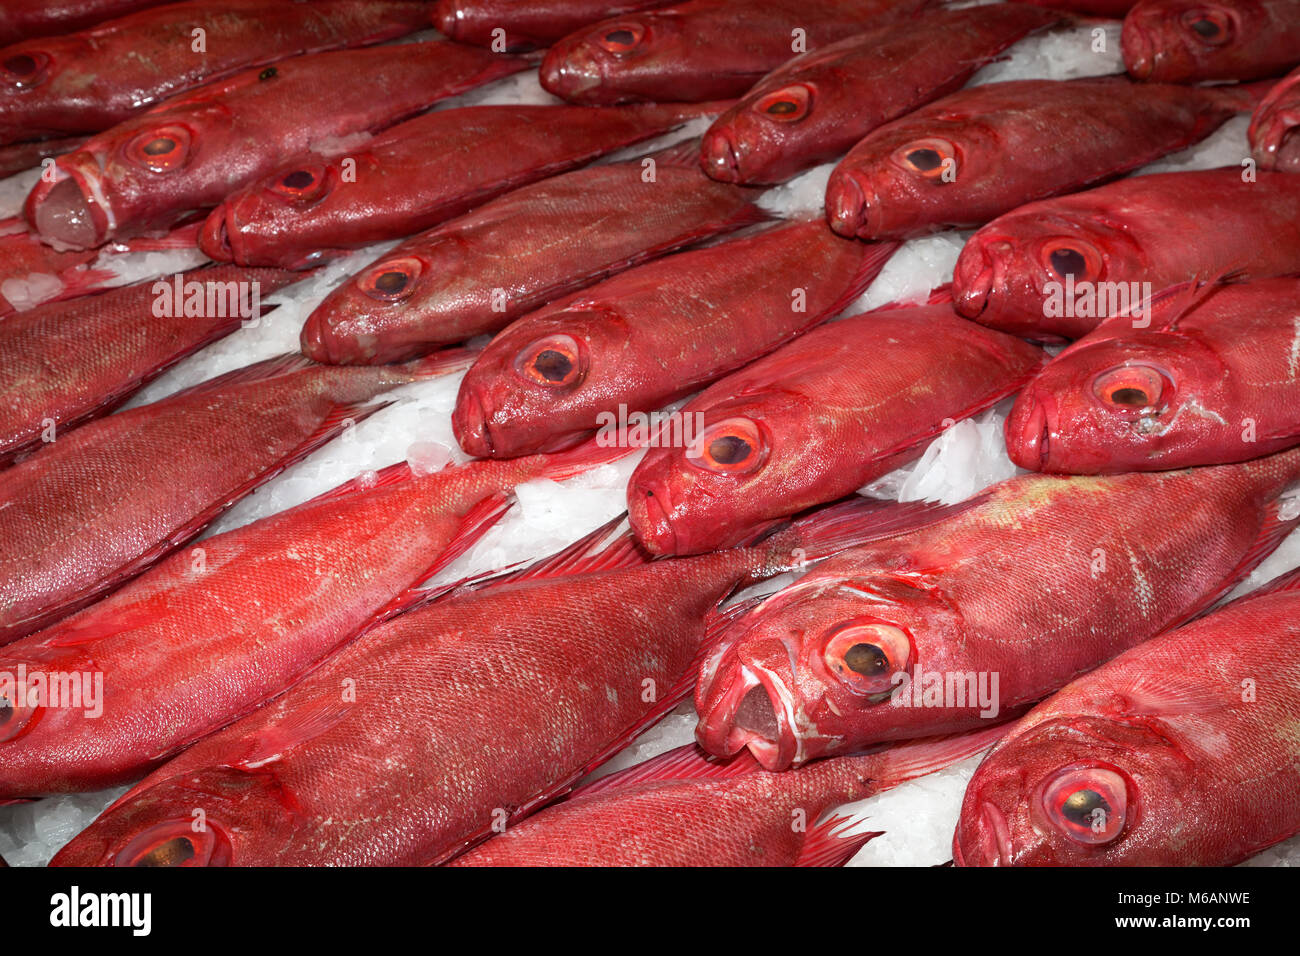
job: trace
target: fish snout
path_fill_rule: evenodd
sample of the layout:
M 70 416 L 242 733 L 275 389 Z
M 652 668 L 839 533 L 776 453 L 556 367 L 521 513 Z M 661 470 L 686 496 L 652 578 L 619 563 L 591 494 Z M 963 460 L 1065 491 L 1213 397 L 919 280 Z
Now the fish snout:
M 1006 275 L 1008 257 L 1012 250 L 1011 244 L 1005 241 L 977 242 L 971 239 L 963 249 L 955 266 L 953 287 L 954 307 L 960 315 L 974 320 L 984 312 L 995 289 L 1001 289 Z
M 231 232 L 228 207 L 224 203 L 212 211 L 206 219 L 199 233 L 198 244 L 199 250 L 212 259 L 219 262 L 235 262 L 236 258 L 230 239 Z
M 629 523 L 636 537 L 647 550 L 656 555 L 674 555 L 680 553 L 681 542 L 671 517 L 671 499 L 663 485 L 636 480 L 635 473 L 627 489 L 627 504 Z
M 720 182 L 735 183 L 741 182 L 740 161 L 730 133 L 724 129 L 717 129 L 706 132 L 701 145 L 701 164 L 708 177 Z
M 702 687 L 708 685 L 699 703 L 701 716 L 696 731 L 697 740 L 704 749 L 721 756 L 730 756 L 747 747 L 758 762 L 769 771 L 784 770 L 793 765 L 799 750 L 799 742 L 795 733 L 794 703 L 791 689 L 796 683 L 786 647 L 780 640 L 766 638 L 731 648 L 720 660 L 712 673 L 702 676 Z
M 1256 121 L 1259 129 L 1252 128 L 1251 134 L 1254 155 L 1261 169 L 1292 173 L 1300 172 L 1300 85 L 1291 94 L 1297 101 L 1295 108 L 1265 110 Z
M 452 416 L 452 425 L 454 434 L 462 450 L 475 457 L 493 457 L 495 450 L 486 406 L 481 396 L 476 389 L 469 387 L 467 380 L 462 385 Z
M 52 168 L 55 172 L 52 179 L 40 179 L 26 201 L 24 213 L 29 226 L 44 240 L 57 248 L 91 249 L 101 245 L 110 239 L 115 228 L 114 216 L 104 191 L 99 163 L 88 153 L 78 152 L 61 158 Z
M 1138 80 L 1149 80 L 1155 69 L 1156 51 L 1148 31 L 1130 18 L 1125 22 L 1121 35 L 1121 50 L 1125 67 L 1130 76 Z
M 980 802 L 975 822 L 968 826 L 962 821 L 954 838 L 953 855 L 954 862 L 960 866 L 1013 866 L 1010 830 L 1005 816 L 995 804 L 986 800 Z
M 588 97 L 584 95 L 601 87 L 602 75 L 599 63 L 580 46 L 563 43 L 552 47 L 543 60 L 539 70 L 540 84 L 546 91 L 571 102 L 580 103 L 604 101 L 597 97 Z
M 1016 401 L 1005 423 L 1004 432 L 1008 455 L 1017 466 L 1034 471 L 1047 471 L 1050 464 L 1052 445 L 1050 438 L 1053 425 L 1053 419 L 1046 397 L 1031 388 L 1022 392 Z
M 467 14 L 462 0 L 438 0 L 432 16 L 432 26 L 451 40 L 463 41 L 461 26 Z
M 876 191 L 863 175 L 853 170 L 836 169 L 828 182 L 825 204 L 827 218 L 832 230 L 838 234 L 850 238 L 872 238 L 877 224 L 873 221 L 878 218 L 878 203 Z

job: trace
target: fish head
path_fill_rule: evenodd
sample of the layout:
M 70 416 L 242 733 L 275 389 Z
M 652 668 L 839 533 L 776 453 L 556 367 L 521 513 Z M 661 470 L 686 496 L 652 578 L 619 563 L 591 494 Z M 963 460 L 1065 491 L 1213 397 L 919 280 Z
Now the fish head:
M 1215 63 L 1235 47 L 1250 25 L 1244 22 L 1239 4 L 1228 4 L 1205 0 L 1147 0 L 1137 6 L 1125 17 L 1121 38 L 1121 47 L 1127 71 L 1134 79 L 1177 83 L 1213 74 Z
M 570 102 L 585 105 L 610 105 L 642 99 L 634 92 L 644 79 L 659 83 L 682 69 L 677 65 L 686 45 L 686 32 L 680 19 L 670 12 L 609 19 L 574 33 L 551 46 L 540 67 L 540 83 L 547 91 Z
M 209 214 L 200 232 L 198 244 L 201 251 L 216 261 L 234 262 L 243 265 L 270 265 L 298 269 L 310 268 L 340 254 L 337 250 L 311 248 L 300 250 L 302 230 L 309 217 L 315 219 L 344 180 L 340 163 L 303 157 L 302 161 L 290 165 L 265 178 L 231 194 Z
M 627 499 L 630 525 L 642 544 L 654 554 L 695 554 L 739 544 L 770 520 L 787 514 L 779 504 L 789 499 L 792 490 L 802 490 L 815 470 L 808 467 L 817 451 L 806 444 L 807 424 L 817 414 L 807 397 L 791 392 L 773 392 L 759 389 L 705 404 L 705 398 L 687 404 L 652 442 L 649 451 L 634 472 L 628 486 Z
M 25 203 L 25 216 L 32 229 L 52 245 L 81 249 L 94 248 L 114 238 L 169 228 L 187 212 L 183 198 L 191 194 L 193 169 L 204 166 L 205 143 L 216 137 L 218 128 L 229 125 L 229 116 L 217 107 L 147 113 L 90 139 L 78 149 L 57 158 L 33 189 Z
M 1215 410 L 1231 405 L 1225 367 L 1208 345 L 1174 331 L 1134 329 L 1127 318 L 1117 317 L 1055 358 L 1020 392 L 1004 426 L 1008 454 L 1018 466 L 1040 471 L 1088 474 L 1148 470 L 1163 456 L 1194 449 L 1236 430 L 1237 416 L 1224 416 Z
M 93 77 L 76 78 L 77 65 L 93 48 L 85 37 L 69 35 L 61 37 L 38 38 L 10 45 L 0 51 L 0 144 L 46 136 L 82 132 L 79 127 L 68 129 L 58 125 L 56 116 L 51 116 L 50 104 L 44 93 L 62 85 L 84 84 L 95 81 Z
M 408 249 L 398 249 L 364 269 L 332 291 L 308 317 L 301 332 L 301 351 L 311 359 L 326 364 L 374 364 L 400 362 L 427 352 L 437 346 L 459 340 L 455 329 L 433 324 L 444 317 L 449 301 L 474 300 L 480 292 L 463 275 L 464 248 L 458 241 L 450 238 Z
M 946 113 L 925 115 L 921 122 L 909 117 L 886 125 L 868 136 L 832 172 L 826 190 L 826 214 L 832 229 L 842 236 L 864 238 L 906 238 L 943 228 L 957 211 L 979 196 L 989 179 L 1004 174 L 997 168 L 998 140 L 995 132 L 980 118 Z
M 1142 861 L 1130 857 L 1166 841 L 1195 771 L 1172 740 L 1140 724 L 1092 714 L 1053 717 L 1005 739 L 984 759 L 967 787 L 953 843 L 954 860 L 962 866 L 1117 865 Z
M 1142 248 L 1122 229 L 1114 227 L 1102 213 L 1036 210 L 1031 213 L 1005 215 L 977 231 L 964 245 L 953 273 L 954 308 L 965 317 L 1014 334 L 1045 341 L 1079 337 L 1097 324 L 1095 320 L 1053 315 L 1048 305 L 1068 281 L 1078 287 L 1108 281 L 1111 276 L 1126 277 L 1141 275 L 1149 265 Z
M 731 755 L 746 747 L 767 770 L 778 771 L 827 755 L 850 752 L 905 733 L 910 717 L 919 712 L 890 705 L 927 649 L 959 638 L 961 623 L 949 605 L 908 575 L 842 572 L 833 558 L 736 621 L 716 652 L 703 664 L 697 689 L 697 742 L 714 754 Z
M 817 108 L 822 92 L 814 80 L 793 80 L 770 88 L 767 83 L 762 90 L 747 96 L 717 119 L 705 134 L 701 143 L 701 163 L 708 175 L 715 180 L 734 183 L 779 183 L 799 171 L 799 166 L 787 162 L 793 144 L 815 140 L 824 124 Z
M 499 334 L 484 350 L 462 380 L 451 422 L 458 441 L 468 455 L 506 457 L 559 450 L 577 443 L 596 428 L 596 416 L 621 394 L 617 379 L 626 374 L 628 341 L 627 324 L 616 312 L 598 306 L 584 307 L 579 303 L 570 308 L 524 318 Z

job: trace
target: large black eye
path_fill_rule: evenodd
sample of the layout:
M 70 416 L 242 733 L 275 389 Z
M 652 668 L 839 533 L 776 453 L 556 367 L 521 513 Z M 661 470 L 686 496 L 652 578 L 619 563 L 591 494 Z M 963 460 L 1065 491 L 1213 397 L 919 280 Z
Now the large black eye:
M 1200 9 L 1186 12 L 1182 18 L 1184 25 L 1202 41 L 1211 46 L 1222 46 L 1230 42 L 1235 32 L 1232 19 L 1225 13 L 1219 10 Z
M 739 464 L 748 458 L 752 454 L 753 449 L 749 442 L 739 435 L 724 435 L 714 439 L 708 446 L 708 457 L 717 464 L 729 466 Z
M 598 43 L 605 50 L 616 55 L 630 52 L 640 43 L 644 35 L 644 29 L 638 24 L 631 23 L 624 25 L 619 25 L 608 31 L 599 38 Z
M 34 56 L 27 54 L 19 54 L 7 58 L 3 64 L 5 70 L 16 77 L 25 77 L 35 73 L 38 68 L 38 64 Z
M 1114 841 L 1125 829 L 1128 810 L 1128 789 L 1124 778 L 1112 770 L 1100 767 L 1076 767 L 1064 769 L 1045 782 L 1038 791 L 1038 810 L 1050 824 L 1071 840 L 1084 845 L 1098 845 Z
M 194 844 L 186 837 L 176 837 L 157 845 L 131 862 L 133 867 L 162 867 L 183 866 L 196 856 Z
M 309 187 L 315 182 L 315 178 L 312 173 L 306 170 L 298 170 L 290 173 L 283 177 L 282 184 L 287 188 L 291 190 L 300 191 Z
M 553 334 L 532 343 L 518 354 L 515 361 L 516 370 L 538 384 L 548 386 L 570 386 L 578 384 L 586 374 L 582 363 L 583 349 L 575 338 L 562 334 Z
M 1198 19 L 1192 23 L 1192 29 L 1203 37 L 1210 38 L 1216 36 L 1221 32 L 1219 26 L 1209 19 Z
M 1075 277 L 1085 274 L 1087 269 L 1087 262 L 1085 256 L 1075 249 L 1059 248 L 1051 253 L 1049 259 L 1052 270 L 1062 277 Z
M 942 158 L 936 150 L 924 148 L 911 151 L 907 155 L 907 161 L 916 169 L 921 172 L 928 172 L 939 168 L 942 162 Z
M 545 349 L 539 353 L 534 361 L 533 366 L 541 377 L 550 382 L 561 382 L 568 378 L 574 368 L 574 361 L 570 356 L 561 351 L 554 349 Z
M 877 645 L 865 643 L 852 644 L 843 655 L 843 661 L 847 667 L 858 674 L 870 677 L 887 673 L 890 667 L 888 658 L 884 651 Z
M 1089 827 L 1097 817 L 1098 809 L 1108 816 L 1112 811 L 1111 806 L 1100 793 L 1091 789 L 1080 789 L 1069 795 L 1061 805 L 1062 816 L 1069 821 L 1083 827 Z

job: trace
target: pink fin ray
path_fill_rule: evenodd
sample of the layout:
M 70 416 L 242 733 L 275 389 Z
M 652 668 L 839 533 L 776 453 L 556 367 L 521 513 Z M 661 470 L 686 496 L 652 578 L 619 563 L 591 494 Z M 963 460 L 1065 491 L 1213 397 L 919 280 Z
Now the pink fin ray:
M 794 865 L 798 867 L 842 867 L 871 840 L 883 835 L 884 831 L 849 833 L 858 821 L 849 816 L 833 815 L 810 829 Z

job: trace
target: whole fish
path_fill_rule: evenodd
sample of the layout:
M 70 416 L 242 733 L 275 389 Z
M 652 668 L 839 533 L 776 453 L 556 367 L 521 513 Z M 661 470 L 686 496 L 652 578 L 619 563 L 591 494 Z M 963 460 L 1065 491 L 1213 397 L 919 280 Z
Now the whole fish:
M 864 238 L 907 237 L 945 228 L 977 227 L 1029 201 L 1070 192 L 1116 177 L 1204 139 L 1237 111 L 1255 107 L 1251 94 L 1240 90 L 1134 83 L 1122 77 L 1064 81 L 1030 80 L 995 83 L 962 90 L 881 127 L 865 137 L 832 172 L 826 191 L 827 218 L 836 233 Z
M 779 183 L 810 167 L 842 156 L 873 129 L 960 88 L 980 68 L 1023 37 L 1067 19 L 1062 14 L 1019 2 L 962 9 L 938 8 L 898 22 L 885 21 L 861 33 L 795 58 L 765 77 L 710 127 L 702 142 L 701 161 L 705 172 L 722 182 Z
M 378 406 L 364 404 L 386 389 L 463 365 L 463 356 L 455 355 L 406 366 L 350 369 L 310 365 L 295 355 L 247 367 L 157 402 L 118 413 L 83 426 L 0 473 L 0 645 L 46 626 L 128 580 L 194 536 L 229 506 Z
M 0 143 L 92 133 L 106 129 L 156 102 L 242 69 L 296 55 L 342 47 L 375 43 L 417 30 L 427 23 L 428 6 L 412 0 L 313 0 L 308 4 L 283 0 L 192 0 L 145 10 L 75 34 L 27 40 L 0 49 Z
M 1023 717 L 983 761 L 968 786 L 952 847 L 957 865 L 1044 866 L 1232 866 L 1300 831 L 1300 751 L 1293 730 L 1300 717 L 1300 602 L 1294 573 L 1216 612 L 1134 648 L 1071 683 Z
M 897 247 L 893 244 L 864 244 L 837 238 L 818 220 L 785 224 L 753 236 L 678 254 L 631 270 L 518 319 L 488 345 L 462 380 L 452 423 L 461 448 L 476 456 L 507 457 L 565 447 L 597 429 L 606 417 L 651 412 L 748 363 L 843 310 L 868 287 Z
M 149 7 L 158 6 L 170 0 L 22 0 L 0 4 L 0 44 L 5 46 L 25 39 L 69 33 L 109 19 L 122 16 Z
M 484 46 L 497 45 L 497 50 L 520 51 L 546 46 L 589 24 L 603 19 L 668 5 L 674 0 L 437 0 L 433 23 L 443 34 L 456 41 Z
M 1300 124 L 1300 70 L 1296 70 L 1276 85 L 1264 99 L 1252 117 L 1248 133 L 1253 155 L 1261 169 L 1300 173 L 1300 134 L 1295 133 Z
M 1214 170 L 1157 174 L 1126 179 L 1084 192 L 1031 203 L 992 221 L 967 240 L 955 267 L 952 289 L 957 312 L 990 327 L 1039 340 L 1076 339 L 1097 327 L 1107 315 L 1137 307 L 1140 320 L 1146 294 L 1197 278 L 1209 278 L 1244 270 L 1257 277 L 1300 271 L 1300 177 L 1264 171 L 1244 180 L 1241 167 Z
M 239 327 L 242 321 L 255 320 L 252 283 L 257 283 L 257 301 L 298 277 L 282 271 L 219 267 L 180 274 L 62 303 L 45 305 L 0 322 L 0 366 L 7 370 L 0 392 L 0 463 L 62 435 L 85 420 L 105 414 L 175 362 Z M 222 307 L 199 315 L 154 308 L 161 296 L 169 296 L 177 285 L 200 289 L 206 301 L 208 288 Z
M 791 549 L 833 549 L 851 541 L 865 519 L 833 512 L 777 534 L 762 545 L 690 559 L 648 562 L 622 538 L 605 552 L 586 557 L 588 541 L 512 580 L 403 614 L 350 644 L 275 701 L 199 743 L 142 781 L 59 853 L 55 865 L 409 865 L 444 861 L 554 798 L 669 710 L 688 689 L 707 635 L 706 616 L 737 584 L 791 567 Z M 206 827 L 200 834 L 190 827 L 194 808 L 203 809 Z
M 638 101 L 700 101 L 741 96 L 764 75 L 796 55 L 877 25 L 884 18 L 902 17 L 931 4 L 932 0 L 765 0 L 757 4 L 742 0 L 692 0 L 644 13 L 608 18 L 568 36 L 553 45 L 541 64 L 541 85 L 552 94 L 578 104 L 605 105 Z
M 99 675 L 96 707 L 52 701 L 12 709 L 0 728 L 0 800 L 103 788 L 139 778 L 182 748 L 254 709 L 367 627 L 398 610 L 419 592 L 406 592 L 467 548 L 499 515 L 504 496 L 523 480 L 567 477 L 612 456 L 606 450 L 581 448 L 566 456 L 534 457 L 507 462 L 474 462 L 433 473 L 415 473 L 404 463 L 385 470 L 372 481 L 358 479 L 301 505 L 203 541 L 199 547 L 178 552 L 110 596 L 50 628 L 0 649 L 0 673 Z
M 293 157 L 315 149 L 339 150 L 344 136 L 376 130 L 411 116 L 439 100 L 522 69 L 526 61 L 440 41 L 314 54 L 247 71 L 171 99 L 88 140 L 83 147 L 54 161 L 54 174 L 39 181 L 25 203 L 26 220 L 43 239 L 74 248 L 88 248 L 112 239 L 166 229 L 196 210 L 217 205 L 230 192 L 265 175 Z
M 600 165 L 567 173 L 514 191 L 448 223 L 411 238 L 331 292 L 307 319 L 301 335 L 303 353 L 318 361 L 341 364 L 392 362 L 493 331 L 554 299 L 599 281 L 607 276 L 679 248 L 762 220 L 766 216 L 754 203 L 755 191 L 716 183 L 699 174 L 693 147 L 685 165 L 660 158 L 650 179 L 642 161 Z
M 879 832 L 863 831 L 838 813 L 819 819 L 841 804 L 866 798 L 979 753 L 1000 736 L 1002 728 L 970 735 L 909 743 L 869 754 L 831 759 L 779 775 L 765 772 L 747 752 L 722 762 L 689 745 L 579 788 L 567 799 L 492 838 L 450 863 L 455 866 L 842 866 Z M 792 825 L 802 819 L 807 827 Z
M 1281 496 L 1300 475 L 1300 452 L 1293 451 L 1248 463 L 1170 472 L 1094 477 L 1023 476 L 1002 482 L 969 502 L 966 509 L 913 532 L 829 558 L 734 622 L 703 669 L 695 702 L 701 716 L 696 738 L 710 752 L 727 755 L 746 747 L 770 771 L 883 741 L 964 730 L 1012 715 L 1122 651 L 1197 615 L 1243 579 L 1299 522 Z
M 1140 0 L 1126 15 L 1120 40 L 1127 73 L 1139 80 L 1167 83 L 1188 83 L 1215 80 L 1254 80 L 1280 75 L 1300 63 L 1300 5 L 1291 0 Z
M 676 128 L 689 120 L 718 111 L 719 106 L 647 106 L 625 109 L 527 105 L 469 107 L 434 112 L 398 125 L 340 158 L 301 157 L 232 194 L 206 219 L 199 247 L 213 259 L 298 268 L 368 243 L 410 235 L 462 214 L 501 194 Z
M 955 419 L 972 415 L 1019 389 L 1047 358 L 1034 346 L 959 319 L 946 305 L 886 309 L 826 325 L 718 382 L 687 403 L 678 414 L 692 429 L 690 440 L 671 443 L 677 447 L 652 447 L 635 471 L 627 489 L 631 526 L 646 549 L 656 554 L 691 554 L 735 544 L 763 523 L 848 494 L 921 454 L 926 444 Z
M 1112 318 L 1054 358 L 1022 391 L 1005 425 L 1008 454 L 1017 465 L 1034 470 L 1086 475 L 1165 469 L 1248 460 L 1300 444 L 1300 278 L 1286 277 L 1227 285 L 1188 286 L 1173 290 L 1138 324 L 1124 316 Z

